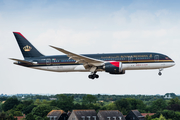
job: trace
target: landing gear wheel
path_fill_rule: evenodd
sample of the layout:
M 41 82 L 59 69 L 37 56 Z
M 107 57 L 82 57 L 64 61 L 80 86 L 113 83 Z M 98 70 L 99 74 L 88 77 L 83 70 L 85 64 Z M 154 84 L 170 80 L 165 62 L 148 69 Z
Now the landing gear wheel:
M 158 75 L 161 76 L 162 75 L 161 70 L 162 72 L 163 68 L 160 68 L 159 71 Z
M 99 75 L 96 74 L 95 77 L 98 78 L 99 78 Z
M 160 72 L 157 74 L 160 76 L 163 74 Z
M 87 77 L 91 79 L 92 77 L 92 75 L 90 75 Z
M 92 79 L 99 78 L 99 75 L 95 74 L 97 73 L 93 73 L 89 75 L 88 78 Z
M 89 75 L 88 78 L 93 79 L 95 78 L 94 75 Z

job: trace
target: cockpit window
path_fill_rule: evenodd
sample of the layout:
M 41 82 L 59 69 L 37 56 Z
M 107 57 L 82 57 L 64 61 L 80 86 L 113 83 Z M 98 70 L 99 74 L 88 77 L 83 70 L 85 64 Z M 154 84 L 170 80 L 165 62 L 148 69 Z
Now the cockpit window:
M 166 60 L 170 60 L 170 58 L 166 56 L 165 58 Z

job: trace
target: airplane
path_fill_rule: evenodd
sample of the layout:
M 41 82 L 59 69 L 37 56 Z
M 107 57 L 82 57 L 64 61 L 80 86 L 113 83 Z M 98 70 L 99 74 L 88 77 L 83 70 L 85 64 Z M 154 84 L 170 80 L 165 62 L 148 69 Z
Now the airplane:
M 50 44 L 50 48 L 51 47 L 67 55 L 62 55 L 46 56 L 40 53 L 20 32 L 13 32 L 18 44 L 24 58 L 24 60 L 23 60 L 12 58 L 9 59 L 16 61 L 14 64 L 30 68 L 49 71 L 58 72 L 90 72 L 90 75 L 87 77 L 91 79 L 99 78 L 99 76 L 96 72 L 104 71 L 111 74 L 125 74 L 126 69 L 127 70 L 140 70 L 155 69 L 159 69 L 158 76 L 162 75 L 161 71 L 165 68 L 171 67 L 175 65 L 175 63 L 171 58 L 166 55 L 158 53 L 152 52 L 148 52 L 128 53 L 124 53 L 92 54 L 77 54 L 58 47 L 52 46 Z

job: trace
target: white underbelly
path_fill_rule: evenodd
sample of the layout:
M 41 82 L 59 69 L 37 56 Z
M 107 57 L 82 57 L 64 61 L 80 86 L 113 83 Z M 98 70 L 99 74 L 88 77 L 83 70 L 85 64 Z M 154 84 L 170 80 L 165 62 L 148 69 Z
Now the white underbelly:
M 150 69 L 157 69 L 170 67 L 174 66 L 174 63 L 127 63 L 129 64 L 124 63 L 122 66 L 122 69 L 125 70 L 135 70 Z M 91 71 L 89 69 L 85 69 L 83 65 L 67 65 L 63 66 L 41 66 L 31 67 L 35 69 L 50 71 L 59 72 L 87 72 Z
M 48 71 L 61 72 L 86 72 L 90 70 L 86 70 L 83 65 L 67 65 L 65 66 L 44 66 L 32 67 L 35 69 L 44 70 Z
M 157 69 L 171 67 L 175 64 L 173 63 L 129 63 L 127 64 L 123 64 L 123 70 L 131 70 L 146 69 Z

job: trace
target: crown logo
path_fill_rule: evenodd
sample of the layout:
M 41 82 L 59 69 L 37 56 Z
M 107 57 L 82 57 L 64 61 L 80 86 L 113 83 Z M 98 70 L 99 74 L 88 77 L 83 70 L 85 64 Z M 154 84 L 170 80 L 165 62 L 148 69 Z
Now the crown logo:
M 26 45 L 27 46 L 23 47 L 24 51 L 30 51 L 32 48 L 30 46 Z

